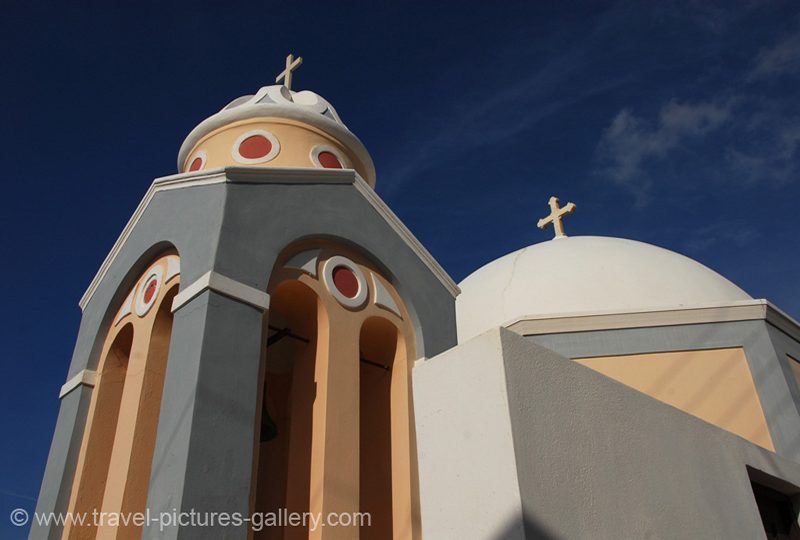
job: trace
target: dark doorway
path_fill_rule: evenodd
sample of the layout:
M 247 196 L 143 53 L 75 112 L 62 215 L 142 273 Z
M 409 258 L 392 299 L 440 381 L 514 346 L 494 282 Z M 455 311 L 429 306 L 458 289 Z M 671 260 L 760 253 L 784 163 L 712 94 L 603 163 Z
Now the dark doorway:
M 789 493 L 786 489 L 782 489 L 782 481 L 775 479 L 771 481 L 771 477 L 754 470 L 749 470 L 751 478 L 751 485 L 767 539 L 772 540 L 800 540 L 800 528 L 798 524 L 798 512 L 793 500 L 794 493 Z M 791 488 L 787 483 L 786 488 Z

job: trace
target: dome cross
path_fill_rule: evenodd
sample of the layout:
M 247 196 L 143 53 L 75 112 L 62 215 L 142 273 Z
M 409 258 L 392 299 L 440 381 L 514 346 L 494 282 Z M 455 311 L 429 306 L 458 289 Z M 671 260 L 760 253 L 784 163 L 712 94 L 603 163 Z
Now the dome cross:
M 549 204 L 551 211 L 550 215 L 539 220 L 537 224 L 538 228 L 545 229 L 548 225 L 553 224 L 555 234 L 555 238 L 563 238 L 567 236 L 564 230 L 563 223 L 562 221 L 564 216 L 571 213 L 576 209 L 576 205 L 574 203 L 570 202 L 562 208 L 560 207 L 558 197 L 552 196 L 549 200 Z
M 291 87 L 293 71 L 297 69 L 301 65 L 303 60 L 301 56 L 296 58 L 290 53 L 287 57 L 285 70 L 277 76 L 275 82 L 278 83 L 282 80 L 285 87 L 290 91 Z

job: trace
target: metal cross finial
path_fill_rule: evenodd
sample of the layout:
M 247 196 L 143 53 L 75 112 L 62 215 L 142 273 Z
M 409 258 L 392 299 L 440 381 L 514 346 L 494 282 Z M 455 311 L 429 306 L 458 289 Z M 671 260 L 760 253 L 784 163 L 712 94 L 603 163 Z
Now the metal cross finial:
M 284 81 L 284 86 L 289 90 L 291 90 L 292 77 L 293 71 L 297 69 L 301 65 L 303 60 L 302 57 L 294 58 L 293 54 L 289 54 L 286 59 L 286 65 L 285 70 L 278 75 L 275 82 L 278 83 L 282 80 Z
M 564 216 L 572 212 L 576 209 L 576 205 L 571 202 L 562 208 L 559 205 L 559 199 L 553 195 L 549 200 L 549 204 L 551 211 L 550 215 L 539 220 L 537 224 L 538 228 L 543 229 L 552 223 L 554 227 L 555 234 L 555 238 L 562 238 L 567 236 L 564 231 L 562 220 Z

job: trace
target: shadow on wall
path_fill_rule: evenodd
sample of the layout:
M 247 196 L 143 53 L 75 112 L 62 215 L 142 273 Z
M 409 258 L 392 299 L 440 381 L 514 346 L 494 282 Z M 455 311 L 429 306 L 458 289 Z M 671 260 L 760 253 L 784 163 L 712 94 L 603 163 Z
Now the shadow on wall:
M 490 540 L 563 540 L 561 537 L 555 534 L 529 516 L 523 514 L 522 521 L 522 530 L 520 530 L 520 523 L 516 519 L 512 522 L 502 531 Z

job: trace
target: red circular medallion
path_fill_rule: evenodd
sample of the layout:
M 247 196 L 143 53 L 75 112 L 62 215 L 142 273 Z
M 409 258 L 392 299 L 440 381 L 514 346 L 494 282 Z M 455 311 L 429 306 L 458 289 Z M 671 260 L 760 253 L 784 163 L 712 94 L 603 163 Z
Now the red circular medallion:
M 149 304 L 155 294 L 158 283 L 154 278 L 148 283 L 144 292 L 143 299 L 145 304 Z
M 352 270 L 345 266 L 338 266 L 333 269 L 332 276 L 333 282 L 337 290 L 343 295 L 348 298 L 355 298 L 360 290 L 358 279 Z
M 189 166 L 189 171 L 195 171 L 200 170 L 203 164 L 203 161 L 201 157 L 196 157 L 191 163 L 190 168 Z
M 250 159 L 258 159 L 266 156 L 272 151 L 272 145 L 271 141 L 262 135 L 253 135 L 244 139 L 240 144 L 238 149 L 239 153 L 243 158 Z
M 318 154 L 318 159 L 323 168 L 335 168 L 342 169 L 343 165 L 336 155 L 331 152 L 327 151 L 323 151 Z

